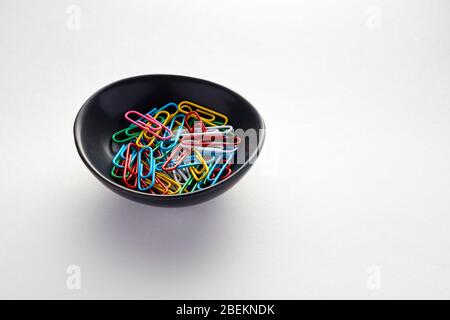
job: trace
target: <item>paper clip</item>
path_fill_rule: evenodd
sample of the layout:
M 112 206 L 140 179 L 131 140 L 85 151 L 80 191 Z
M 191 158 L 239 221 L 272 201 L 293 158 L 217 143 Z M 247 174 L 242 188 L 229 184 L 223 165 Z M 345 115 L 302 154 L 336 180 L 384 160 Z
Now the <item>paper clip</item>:
M 166 151 L 172 149 L 178 142 L 183 132 L 184 128 L 181 124 L 177 129 L 176 133 L 172 135 L 171 139 L 164 141 L 162 141 L 160 147 L 162 151 Z M 175 132 L 173 128 L 178 118 L 182 122 L 180 123 L 184 123 L 185 115 L 183 114 L 179 114 L 174 117 L 173 117 L 170 126 L 169 124 L 169 129 L 173 132 Z M 166 141 L 171 141 L 171 143 L 167 145 L 166 146 Z
M 202 120 L 198 113 L 194 111 L 190 111 L 186 116 L 184 121 L 185 125 L 185 126 L 190 133 L 199 132 L 204 132 L 207 130 L 206 127 L 202 121 Z M 197 120 L 196 122 L 195 120 L 192 127 L 189 123 L 190 118 L 193 118 Z
M 189 167 L 189 170 L 191 174 L 197 182 L 198 181 L 203 180 L 207 175 L 209 171 L 208 164 L 207 166 L 206 162 L 202 156 L 198 151 L 194 149 L 194 152 L 197 159 L 201 162 L 201 166 L 202 166 L 201 170 L 198 170 L 195 166 Z M 203 174 L 200 176 L 198 175 Z
M 137 163 L 133 165 L 133 160 L 135 157 L 133 159 L 133 153 L 137 151 L 137 146 L 133 143 L 129 143 L 127 146 L 126 150 L 124 166 L 123 177 L 123 181 L 125 185 L 131 188 L 135 188 L 137 185 L 136 173 L 137 171 Z M 133 180 L 134 177 L 134 182 L 130 183 L 129 180 Z M 130 153 L 131 148 L 135 149 Z
M 132 110 L 125 113 L 125 118 L 133 124 L 152 135 L 161 140 L 166 140 L 170 139 L 172 132 L 163 124 L 148 114 L 144 115 L 136 111 Z M 170 133 L 168 135 L 162 136 L 157 133 L 162 129 Z M 137 120 L 131 119 L 130 115 L 136 115 L 140 118 Z M 148 123 L 144 122 L 141 118 L 149 122 Z
M 194 153 L 184 158 L 182 160 L 176 167 L 169 171 L 190 168 L 188 167 L 193 167 L 197 166 L 202 165 L 202 162 L 198 160 Z M 167 169 L 163 169 L 164 162 L 160 162 L 155 165 L 156 171 L 168 171 Z M 209 159 L 204 159 L 206 163 L 208 165 L 212 163 L 216 159 L 213 158 Z M 173 164 L 172 160 L 169 164 Z M 203 155 L 201 156 L 204 158 Z
M 184 183 L 178 193 L 189 192 L 193 190 L 188 190 L 188 186 L 189 188 L 195 181 L 193 176 L 190 176 L 188 180 Z M 195 184 L 194 185 L 195 187 Z
M 178 107 L 176 103 L 171 102 L 158 109 L 156 108 L 152 110 L 151 116 L 155 116 L 157 114 L 161 111 L 165 111 L 172 115 L 173 116 L 177 114 L 179 112 Z M 169 111 L 168 111 L 172 106 L 173 112 Z
M 167 127 L 167 123 L 168 123 L 171 117 L 170 113 L 164 110 L 161 110 L 153 117 L 163 125 Z M 148 133 L 150 132 L 144 131 L 143 132 L 145 137 L 149 142 L 150 144 L 154 144 L 153 143 L 157 137 L 153 134 Z M 167 128 L 170 130 L 166 130 L 163 135 L 165 139 L 161 139 L 164 140 L 168 140 L 171 138 L 172 132 L 171 128 Z M 158 133 L 159 135 L 162 130 L 162 129 L 156 132 Z
M 116 132 L 112 135 L 112 140 L 117 143 L 120 144 L 128 142 L 132 140 L 140 134 L 140 130 L 137 130 L 136 126 L 133 126 L 133 128 L 126 128 Z M 132 132 L 135 131 L 137 132 Z
M 161 192 L 167 194 L 173 194 L 179 192 L 181 188 L 181 185 L 167 175 L 161 172 L 157 172 L 156 175 L 158 183 L 159 184 L 154 186 Z
M 184 101 L 178 104 L 178 108 L 181 113 L 187 114 L 192 111 L 196 111 L 201 117 L 202 121 L 211 126 L 218 125 L 225 125 L 228 123 L 228 119 L 225 115 L 200 105 L 194 103 L 189 101 Z M 216 120 L 217 117 L 221 120 Z
M 235 135 L 232 126 L 225 124 L 229 121 L 226 116 L 207 108 L 188 101 L 184 101 L 179 104 L 171 102 L 159 108 L 153 108 L 145 114 L 132 110 L 125 113 L 125 119 L 130 122 L 129 126 L 114 133 L 111 138 L 114 143 L 111 145 L 115 152 L 112 161 L 111 176 L 121 182 L 125 187 L 152 194 L 174 195 L 198 191 L 214 185 L 220 181 L 227 179 L 232 175 L 232 161 L 241 139 Z
M 206 180 L 211 182 L 211 185 L 215 185 L 222 175 L 225 170 L 229 165 L 235 154 L 231 154 L 226 157 L 226 161 L 224 163 L 222 158 L 218 158 L 215 163 L 211 166 L 209 173 L 206 177 Z M 230 174 L 229 172 L 227 176 Z
M 112 140 L 117 143 L 120 144 L 133 140 L 134 138 L 140 134 L 140 130 L 139 129 L 136 125 L 132 124 L 131 123 L 128 127 L 123 129 L 116 132 L 112 135 Z M 151 115 L 156 109 L 156 108 L 148 112 L 146 115 Z M 122 140 L 121 137 L 120 139 L 121 135 L 125 136 Z M 144 118 L 139 118 L 139 120 L 144 120 Z
M 118 167 L 114 165 L 113 166 L 110 173 L 113 178 L 118 179 L 122 179 L 123 177 L 123 169 Z M 125 161 L 121 162 L 124 163 L 124 162 Z M 123 168 L 123 165 L 122 166 Z
M 125 161 L 125 154 L 127 146 L 128 145 L 122 145 L 121 147 L 114 157 L 112 161 L 113 165 L 116 167 L 120 168 L 124 168 L 124 167 L 121 163 L 124 159 Z
M 184 169 L 179 168 L 173 171 L 172 170 L 174 180 L 181 184 L 181 183 L 186 182 L 188 181 L 191 176 L 189 173 L 189 171 Z
M 155 161 L 153 155 L 153 149 L 150 147 L 145 147 L 140 149 L 138 153 L 137 168 L 137 179 L 138 183 L 137 186 L 140 191 L 145 191 L 153 187 L 155 180 Z M 144 169 L 146 169 L 148 173 L 144 174 Z M 147 161 L 142 161 L 144 157 Z M 151 177 L 150 182 L 147 178 Z
M 178 144 L 178 146 L 174 149 L 173 150 L 162 166 L 163 171 L 171 171 L 176 169 L 183 161 L 191 151 L 191 149 L 180 144 Z M 173 162 L 176 163 L 171 166 L 169 164 Z

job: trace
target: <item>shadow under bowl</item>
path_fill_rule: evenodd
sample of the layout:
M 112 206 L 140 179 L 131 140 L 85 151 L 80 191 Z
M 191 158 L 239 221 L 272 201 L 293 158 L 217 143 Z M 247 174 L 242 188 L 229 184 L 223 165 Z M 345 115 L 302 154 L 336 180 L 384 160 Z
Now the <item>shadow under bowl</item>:
M 223 193 L 237 183 L 251 167 L 263 146 L 265 134 L 265 126 L 262 118 L 254 107 L 244 98 L 235 92 L 223 86 L 208 81 L 190 77 L 174 75 L 144 75 L 125 79 L 110 84 L 93 94 L 84 104 L 79 111 L 74 124 L 74 135 L 76 147 L 81 158 L 90 171 L 107 187 L 123 197 L 146 204 L 161 206 L 183 206 L 196 204 L 213 198 Z M 244 131 L 254 128 L 257 138 L 257 143 L 244 143 L 245 151 L 245 161 L 240 161 L 232 166 L 233 172 L 230 176 L 214 185 L 192 193 L 172 195 L 157 195 L 130 189 L 122 185 L 111 176 L 112 160 L 115 154 L 112 147 L 111 138 L 112 134 L 130 125 L 123 116 L 126 112 L 133 109 L 145 113 L 155 107 L 159 108 L 170 102 L 178 103 L 187 100 L 225 114 L 229 119 L 229 124 Z

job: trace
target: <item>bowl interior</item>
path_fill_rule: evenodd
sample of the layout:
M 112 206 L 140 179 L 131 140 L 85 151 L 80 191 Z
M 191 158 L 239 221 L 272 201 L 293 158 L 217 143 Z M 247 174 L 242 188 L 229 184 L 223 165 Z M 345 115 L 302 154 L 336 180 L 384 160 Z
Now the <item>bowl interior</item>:
M 235 129 L 239 128 L 245 130 L 252 128 L 256 130 L 258 140 L 262 140 L 259 130 L 265 127 L 262 119 L 254 107 L 240 95 L 220 85 L 204 80 L 182 76 L 162 75 L 149 75 L 125 79 L 109 85 L 95 93 L 83 106 L 78 115 L 75 123 L 76 141 L 86 164 L 103 177 L 113 184 L 118 184 L 110 175 L 115 149 L 111 142 L 111 134 L 130 125 L 124 118 L 125 111 L 134 110 L 144 113 L 155 107 L 159 108 L 170 102 L 178 103 L 187 100 L 205 106 L 228 116 L 229 122 Z M 245 156 L 247 160 L 258 152 L 258 148 L 262 141 L 257 145 L 246 144 Z M 241 167 L 248 164 L 236 163 L 233 169 L 233 174 Z M 135 190 L 128 190 L 132 192 L 143 193 Z M 150 198 L 151 194 L 146 193 Z

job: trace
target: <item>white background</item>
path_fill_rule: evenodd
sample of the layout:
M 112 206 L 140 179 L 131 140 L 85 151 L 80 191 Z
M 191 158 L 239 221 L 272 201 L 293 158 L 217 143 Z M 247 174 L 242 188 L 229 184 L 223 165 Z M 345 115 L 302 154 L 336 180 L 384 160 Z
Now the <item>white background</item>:
M 2 175 L 0 182 L 0 298 L 173 298 L 450 298 L 450 77 L 450 2 L 446 0 L 394 1 L 36 1 L 0 1 L 0 139 Z M 253 170 L 237 185 L 221 197 L 201 205 L 179 209 L 164 209 L 132 203 L 110 192 L 92 176 L 77 155 L 72 134 L 73 120 L 84 101 L 100 87 L 124 77 L 156 73 L 182 74 L 207 79 L 232 88 L 253 103 L 265 119 L 268 128 L 266 145 Z M 81 290 L 69 290 L 66 285 L 68 265 L 81 267 Z M 79 30 L 74 25 L 70 4 L 81 9 Z M 376 286 L 370 285 L 375 277 L 381 281 Z

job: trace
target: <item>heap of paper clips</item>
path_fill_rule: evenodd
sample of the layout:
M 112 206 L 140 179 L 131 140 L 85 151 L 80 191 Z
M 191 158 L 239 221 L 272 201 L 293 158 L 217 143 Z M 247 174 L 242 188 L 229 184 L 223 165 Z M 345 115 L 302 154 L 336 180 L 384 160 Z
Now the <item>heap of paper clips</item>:
M 111 175 L 126 187 L 148 193 L 170 195 L 195 192 L 214 185 L 220 181 L 228 178 L 232 173 L 232 163 L 241 139 L 235 135 L 233 126 L 229 125 L 227 116 L 205 107 L 186 101 L 178 104 L 171 102 L 158 109 L 154 108 L 145 114 L 132 110 L 125 113 L 125 119 L 130 122 L 129 126 L 113 134 L 112 141 L 117 144 L 118 150 L 112 161 Z

